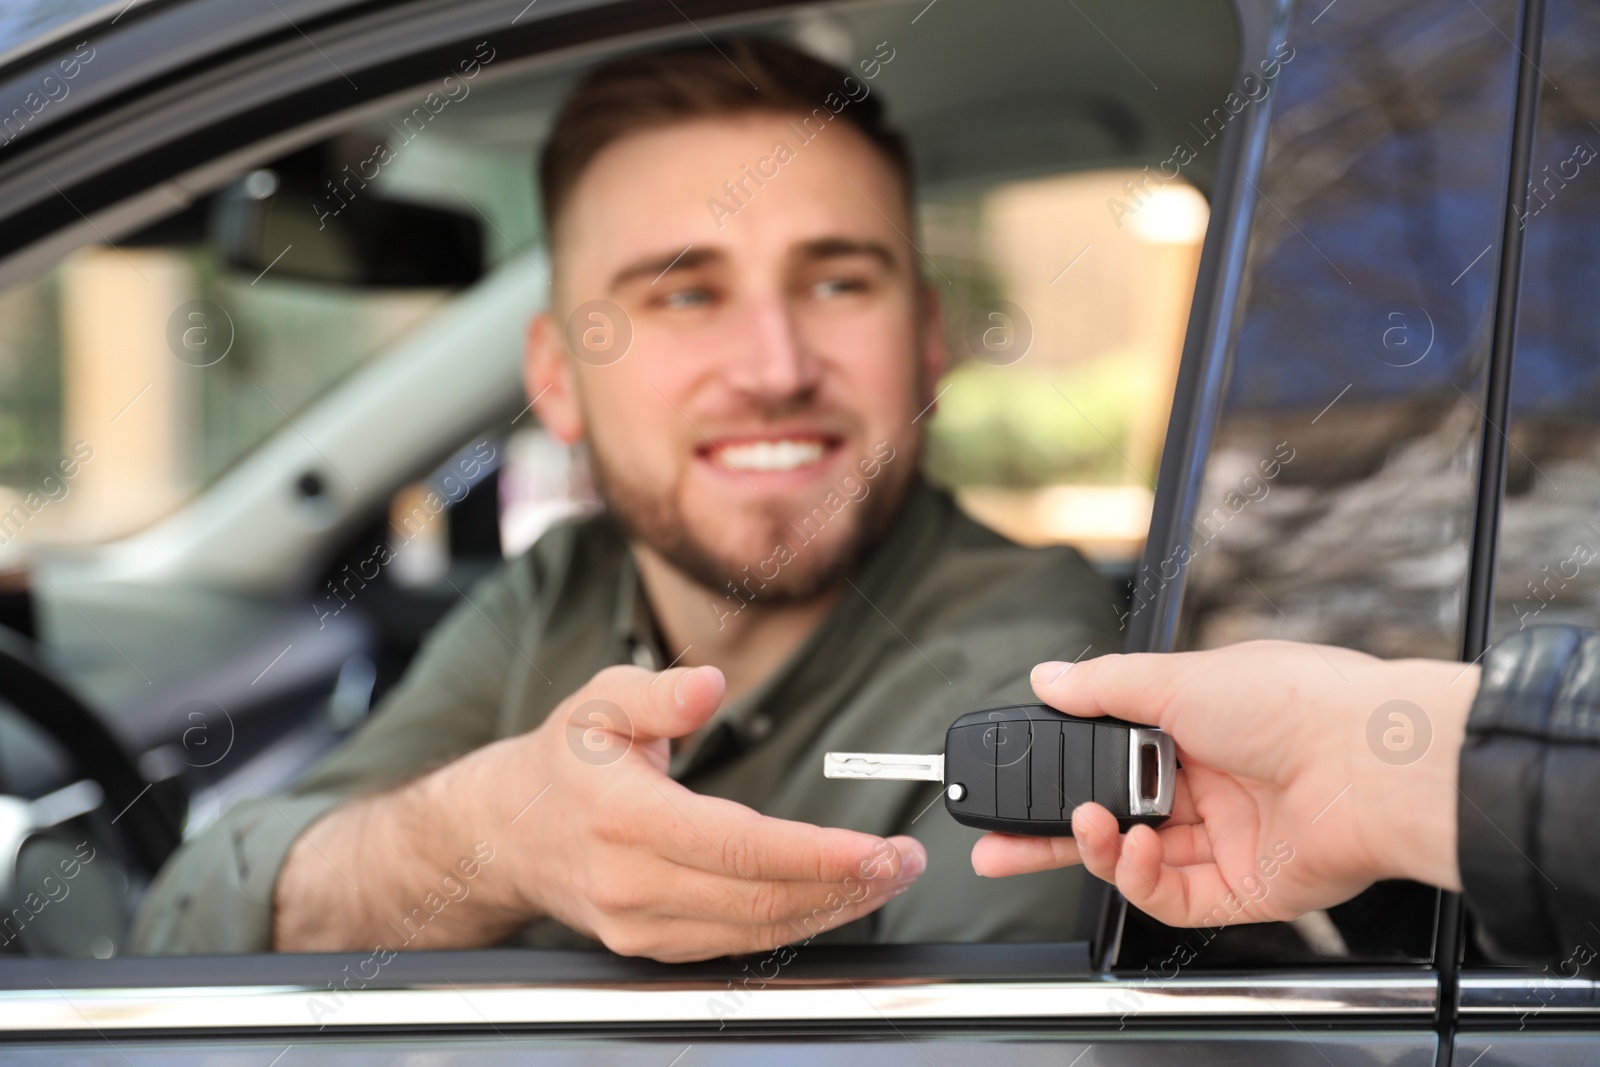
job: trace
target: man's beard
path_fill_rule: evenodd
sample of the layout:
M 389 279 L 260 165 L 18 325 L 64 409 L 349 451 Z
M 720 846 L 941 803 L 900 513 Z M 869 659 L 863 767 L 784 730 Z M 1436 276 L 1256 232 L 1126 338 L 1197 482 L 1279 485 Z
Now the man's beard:
M 885 469 L 871 481 L 853 470 L 845 474 L 867 491 L 854 500 L 836 485 L 818 492 L 817 499 L 786 500 L 765 515 L 766 528 L 750 549 L 721 550 L 691 528 L 676 500 L 676 483 L 656 492 L 638 485 L 591 443 L 588 452 L 596 489 L 629 539 L 648 546 L 675 568 L 710 591 L 723 595 L 732 584 L 740 595 L 773 606 L 808 602 L 839 584 L 885 538 L 907 497 L 914 479 Z M 915 469 L 919 456 L 895 455 L 894 466 Z M 831 493 L 845 504 L 835 515 L 822 502 Z M 817 513 L 828 518 L 821 537 L 816 531 Z M 740 550 L 753 552 L 752 558 L 739 557 Z

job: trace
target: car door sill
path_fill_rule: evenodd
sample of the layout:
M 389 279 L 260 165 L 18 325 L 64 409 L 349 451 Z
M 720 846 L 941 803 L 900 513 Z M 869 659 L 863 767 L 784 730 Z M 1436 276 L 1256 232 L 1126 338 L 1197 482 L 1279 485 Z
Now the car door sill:
M 1090 978 L 1066 981 L 960 981 L 884 979 L 747 982 L 704 981 L 554 985 L 419 983 L 406 988 L 335 989 L 304 985 L 15 990 L 0 992 L 0 1032 L 127 1031 L 478 1027 L 750 1022 L 1064 1020 L 1279 1018 L 1364 1015 L 1389 1020 L 1431 1017 L 1437 1007 L 1438 983 L 1433 973 L 1341 973 L 1337 975 L 1232 975 L 1162 979 Z

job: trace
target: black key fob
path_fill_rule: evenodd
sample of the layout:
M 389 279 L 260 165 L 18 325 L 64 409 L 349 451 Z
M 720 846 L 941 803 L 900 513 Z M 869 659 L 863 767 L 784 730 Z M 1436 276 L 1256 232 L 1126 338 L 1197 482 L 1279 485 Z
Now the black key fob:
M 1109 717 L 1081 718 L 1069 716 L 1041 704 L 1034 703 L 979 710 L 962 715 L 948 728 L 944 762 L 945 804 L 950 815 L 960 823 L 983 829 L 1023 835 L 1071 836 L 1071 812 L 1079 805 L 1093 800 L 1113 812 L 1123 833 L 1136 824 L 1159 825 L 1171 814 L 1176 760 L 1172 738 L 1159 730 Z

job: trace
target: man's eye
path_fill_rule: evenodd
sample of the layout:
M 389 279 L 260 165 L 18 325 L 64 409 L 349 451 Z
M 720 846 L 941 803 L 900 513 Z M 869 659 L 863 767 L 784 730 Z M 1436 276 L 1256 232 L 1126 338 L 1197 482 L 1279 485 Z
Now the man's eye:
M 701 307 L 707 305 L 711 302 L 711 293 L 707 290 L 701 288 L 675 290 L 664 296 L 661 302 L 663 306 L 675 309 L 683 309 Z
M 814 295 L 820 298 L 827 298 L 852 293 L 862 292 L 867 288 L 866 284 L 858 278 L 831 278 L 819 282 L 814 285 L 812 291 Z

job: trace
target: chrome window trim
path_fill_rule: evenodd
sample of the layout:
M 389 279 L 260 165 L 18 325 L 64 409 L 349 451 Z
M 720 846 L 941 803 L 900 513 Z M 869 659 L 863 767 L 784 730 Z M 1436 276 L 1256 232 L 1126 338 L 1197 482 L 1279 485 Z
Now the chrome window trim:
M 93 989 L 33 989 L 0 992 L 0 1032 L 142 1031 L 381 1028 L 756 1022 L 1091 1020 L 1217 1016 L 1276 1019 L 1335 1015 L 1431 1018 L 1438 1003 L 1438 981 L 1431 972 L 1405 975 L 1265 976 L 1059 981 L 932 981 L 893 979 L 777 981 L 737 996 L 729 983 L 703 981 L 530 986 L 479 984 L 340 991 L 309 985 Z
M 1600 984 L 1589 980 L 1564 978 L 1548 974 L 1502 973 L 1486 974 L 1463 975 L 1460 983 L 1459 1010 L 1462 1015 L 1533 1015 L 1545 1013 L 1595 1013 L 1600 1010 Z

